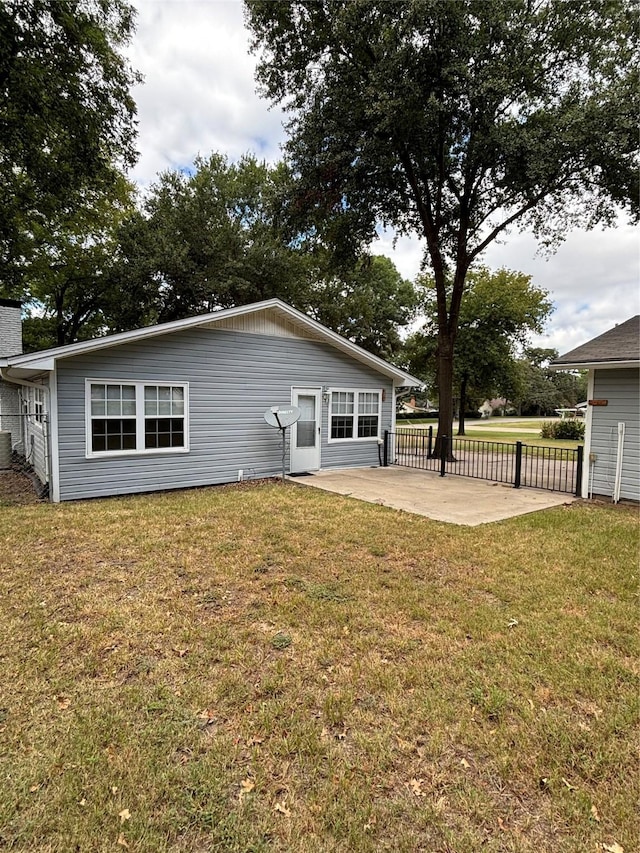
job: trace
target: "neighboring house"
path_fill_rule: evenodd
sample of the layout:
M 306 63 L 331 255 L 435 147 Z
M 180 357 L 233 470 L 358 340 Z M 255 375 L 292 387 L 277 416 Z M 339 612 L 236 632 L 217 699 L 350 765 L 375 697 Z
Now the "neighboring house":
M 46 463 L 38 474 L 49 483 L 51 499 L 55 501 L 216 484 L 245 478 L 277 475 L 281 470 L 282 449 L 280 432 L 266 424 L 263 413 L 272 406 L 299 406 L 303 415 L 288 433 L 287 469 L 292 473 L 329 468 L 379 465 L 383 430 L 394 428 L 396 388 L 421 384 L 417 379 L 359 347 L 277 299 L 262 302 L 30 354 L 0 358 L 0 376 L 28 401 L 32 431 L 39 428 L 47 441 Z
M 616 502 L 620 499 L 640 500 L 640 314 L 556 359 L 549 365 L 556 370 L 589 370 L 582 496 L 600 495 L 612 497 Z
M 486 419 L 497 413 L 503 416 L 505 415 L 509 406 L 509 401 L 504 398 L 495 398 L 491 400 L 485 400 L 479 409 L 477 410 L 482 418 Z
M 397 399 L 397 414 L 423 416 L 432 412 L 435 410 L 433 405 L 428 399 L 417 401 L 415 395 L 411 394 L 408 399 Z

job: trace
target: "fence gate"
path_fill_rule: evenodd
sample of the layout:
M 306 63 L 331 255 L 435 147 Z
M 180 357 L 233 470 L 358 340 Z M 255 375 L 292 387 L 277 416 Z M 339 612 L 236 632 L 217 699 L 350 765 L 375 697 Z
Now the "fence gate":
M 442 436 L 439 451 L 436 455 L 433 427 L 426 429 L 398 429 L 393 432 L 385 430 L 384 453 L 384 465 L 394 464 L 405 467 L 436 472 L 443 476 L 452 474 L 510 484 L 517 488 L 523 486 L 565 492 L 580 496 L 581 491 L 583 447 L 569 448 L 558 448 L 525 444 L 521 442 L 511 443 Z

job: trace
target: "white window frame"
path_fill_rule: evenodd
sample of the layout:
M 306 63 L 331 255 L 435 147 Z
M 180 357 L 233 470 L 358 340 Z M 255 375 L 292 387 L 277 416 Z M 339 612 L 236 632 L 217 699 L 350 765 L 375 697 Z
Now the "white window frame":
M 382 422 L 382 391 L 378 388 L 333 387 L 329 389 L 328 426 L 327 439 L 329 444 L 378 442 L 381 436 Z M 354 395 L 353 428 L 353 436 L 345 438 L 332 438 L 332 416 L 345 416 L 341 413 L 333 411 L 334 393 L 349 393 Z M 375 436 L 358 437 L 358 420 L 360 416 L 364 417 L 377 415 L 378 423 L 378 428 Z M 360 394 L 371 394 L 377 396 L 378 404 L 376 413 L 359 411 Z
M 41 430 L 44 429 L 43 425 L 46 415 L 46 398 L 44 386 L 40 387 L 29 386 L 23 389 L 27 393 L 23 395 L 23 406 L 29 425 L 36 427 Z
M 94 378 L 85 378 L 85 458 L 108 458 L 128 456 L 136 456 L 176 454 L 183 454 L 189 452 L 190 446 L 189 407 L 189 383 L 170 380 L 143 381 L 139 380 Z M 136 425 L 136 449 L 93 451 L 92 446 L 92 424 L 93 418 L 91 410 L 91 388 L 93 384 L 102 385 L 135 386 L 135 416 L 131 415 L 128 419 L 135 419 Z M 184 393 L 184 446 L 180 447 L 152 448 L 145 448 L 145 387 L 167 387 L 182 388 Z M 176 415 L 167 415 L 168 419 Z M 95 417 L 100 420 L 100 415 Z

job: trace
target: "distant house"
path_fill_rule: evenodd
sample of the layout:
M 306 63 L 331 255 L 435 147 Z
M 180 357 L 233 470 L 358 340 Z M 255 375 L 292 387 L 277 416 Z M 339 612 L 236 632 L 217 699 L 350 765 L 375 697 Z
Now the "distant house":
M 501 415 L 505 415 L 509 406 L 509 401 L 505 398 L 496 398 L 489 400 L 485 400 L 480 408 L 477 410 L 483 419 L 487 419 L 497 412 Z
M 397 404 L 397 413 L 404 415 L 414 415 L 417 417 L 427 415 L 435 410 L 431 402 L 427 399 L 421 400 L 417 400 L 415 394 L 411 394 L 403 399 L 399 397 Z
M 30 460 L 54 501 L 198 486 L 279 474 L 282 462 L 280 433 L 265 422 L 264 412 L 272 406 L 298 407 L 303 415 L 288 433 L 287 470 L 292 473 L 331 468 L 379 465 L 383 431 L 394 427 L 396 389 L 421 384 L 414 376 L 373 355 L 277 299 L 24 355 L 16 349 L 20 314 L 15 305 L 0 305 L 5 339 L 15 341 L 0 350 L 0 376 L 5 390 L 24 416 L 12 425 L 18 430 L 13 442 Z M 10 429 L 2 417 L 0 428 Z
M 610 496 L 616 502 L 621 499 L 640 500 L 640 314 L 556 359 L 549 365 L 556 370 L 588 369 L 588 393 L 585 435 L 585 447 L 583 477 L 583 497 L 594 495 Z

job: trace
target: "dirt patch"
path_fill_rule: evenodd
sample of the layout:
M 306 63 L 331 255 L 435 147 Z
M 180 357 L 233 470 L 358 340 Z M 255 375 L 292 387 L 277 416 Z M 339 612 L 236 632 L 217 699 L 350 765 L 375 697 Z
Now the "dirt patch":
M 0 506 L 20 505 L 38 503 L 44 501 L 40 496 L 41 486 L 33 476 L 23 471 L 19 465 L 14 464 L 11 469 L 0 471 Z

